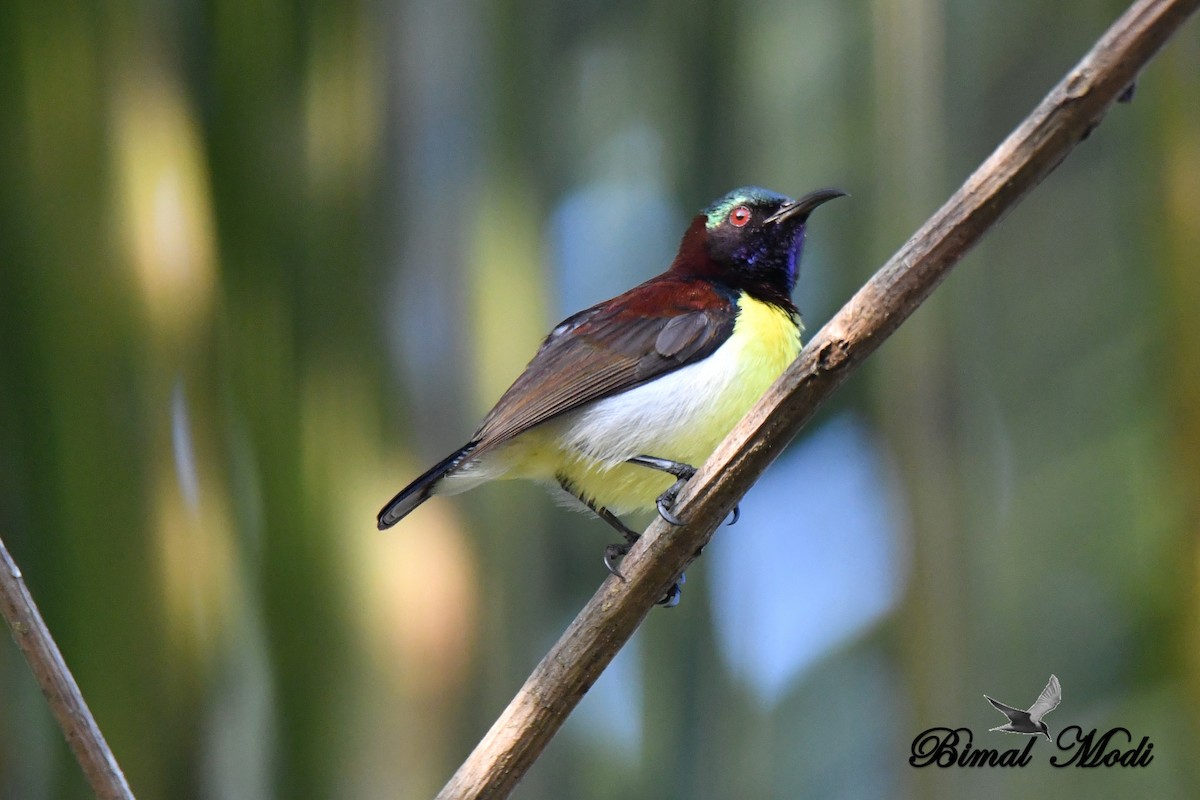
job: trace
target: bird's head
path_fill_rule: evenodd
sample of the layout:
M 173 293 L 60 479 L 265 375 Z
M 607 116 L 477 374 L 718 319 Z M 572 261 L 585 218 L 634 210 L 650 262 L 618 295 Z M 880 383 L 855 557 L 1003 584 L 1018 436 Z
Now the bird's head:
M 715 279 L 768 301 L 791 308 L 790 296 L 795 284 L 804 239 L 806 222 L 812 211 L 823 203 L 846 194 L 838 189 L 819 189 L 795 200 L 759 187 L 743 187 L 729 193 L 715 202 L 694 219 L 682 243 L 671 270 Z
M 1045 735 L 1048 740 L 1053 741 L 1053 739 L 1049 733 L 1047 724 L 1043 722 L 1037 722 L 1037 731 L 1040 733 Z

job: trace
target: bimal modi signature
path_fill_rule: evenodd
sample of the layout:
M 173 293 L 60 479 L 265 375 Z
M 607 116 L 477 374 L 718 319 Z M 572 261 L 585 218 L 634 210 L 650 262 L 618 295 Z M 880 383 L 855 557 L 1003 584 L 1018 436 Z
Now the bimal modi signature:
M 1078 725 L 1069 725 L 1061 730 L 1057 738 L 1051 737 L 1043 718 L 1060 704 L 1062 697 L 1060 681 L 1053 674 L 1036 701 L 1026 710 L 1014 708 L 984 695 L 988 702 L 1008 718 L 1008 723 L 989 730 L 1030 736 L 1023 747 L 1004 750 L 976 746 L 971 728 L 932 727 L 919 734 L 913 741 L 909 762 L 912 767 L 1026 767 L 1031 763 L 1033 745 L 1039 735 L 1045 735 L 1055 749 L 1049 759 L 1050 767 L 1061 768 L 1073 766 L 1083 768 L 1110 767 L 1146 767 L 1154 760 L 1153 743 L 1144 735 L 1134 747 L 1134 735 L 1125 727 L 1115 727 L 1102 734 L 1097 728 L 1086 732 Z

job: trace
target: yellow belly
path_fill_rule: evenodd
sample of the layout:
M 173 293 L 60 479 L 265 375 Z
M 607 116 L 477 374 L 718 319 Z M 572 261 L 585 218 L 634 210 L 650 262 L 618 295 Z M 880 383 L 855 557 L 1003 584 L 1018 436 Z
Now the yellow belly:
M 706 358 L 623 393 L 569 413 L 520 436 L 502 454 L 505 476 L 569 484 L 574 493 L 618 514 L 653 508 L 656 499 L 674 480 L 672 476 L 647 468 L 624 463 L 635 455 L 650 455 L 699 467 L 800 351 L 800 327 L 787 312 L 742 294 L 735 326 L 730 338 Z

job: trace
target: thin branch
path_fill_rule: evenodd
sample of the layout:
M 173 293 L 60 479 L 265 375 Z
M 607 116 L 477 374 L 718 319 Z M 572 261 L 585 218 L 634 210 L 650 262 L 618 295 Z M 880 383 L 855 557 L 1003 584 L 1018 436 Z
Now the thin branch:
M 621 565 L 629 581 L 606 580 L 438 796 L 439 800 L 506 797 L 620 648 L 678 574 L 684 570 L 739 499 L 837 387 L 919 306 L 970 248 L 1097 126 L 1105 114 L 1156 52 L 1200 5 L 1200 0 L 1138 0 L 932 218 L 901 248 L 813 339 L 796 360 L 723 443 L 685 489 L 676 508 L 689 525 L 676 529 L 656 520 Z
M 21 572 L 0 539 L 0 610 L 16 642 L 22 651 L 50 706 L 95 795 L 103 800 L 133 800 L 133 795 L 120 768 L 87 706 L 80 691 L 24 583 Z

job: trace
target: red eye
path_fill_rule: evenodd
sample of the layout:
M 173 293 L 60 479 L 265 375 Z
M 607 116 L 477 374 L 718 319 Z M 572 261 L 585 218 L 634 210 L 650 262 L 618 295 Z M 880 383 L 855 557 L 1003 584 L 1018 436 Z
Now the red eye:
M 742 205 L 737 207 L 730 213 L 728 218 L 731 224 L 736 227 L 744 227 L 750 220 L 752 215 L 750 209 L 746 206 Z

